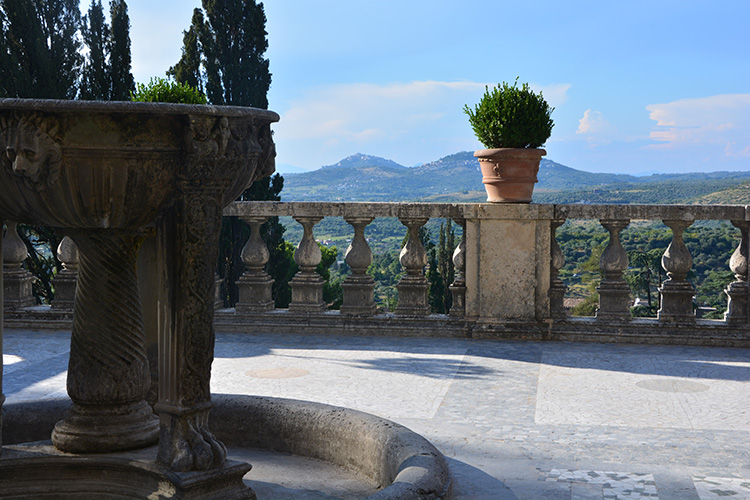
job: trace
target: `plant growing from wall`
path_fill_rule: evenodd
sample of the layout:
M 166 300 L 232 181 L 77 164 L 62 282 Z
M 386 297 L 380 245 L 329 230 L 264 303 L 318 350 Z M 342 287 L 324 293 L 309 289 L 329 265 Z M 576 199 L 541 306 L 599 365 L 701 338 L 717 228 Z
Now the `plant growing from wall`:
M 198 90 L 186 84 L 179 83 L 163 78 L 151 78 L 148 84 L 136 83 L 136 91 L 131 93 L 131 100 L 143 102 L 162 102 L 192 104 L 206 104 L 208 99 Z

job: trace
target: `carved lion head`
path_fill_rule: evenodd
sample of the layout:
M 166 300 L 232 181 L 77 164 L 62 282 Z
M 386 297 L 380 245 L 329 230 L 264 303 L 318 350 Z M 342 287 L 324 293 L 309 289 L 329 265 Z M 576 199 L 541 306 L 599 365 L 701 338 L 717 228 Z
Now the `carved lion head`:
M 5 141 L 2 162 L 4 168 L 11 168 L 15 175 L 22 177 L 26 185 L 38 191 L 56 183 L 59 177 L 61 165 L 61 149 L 58 136 L 59 124 L 52 118 L 43 116 L 37 113 L 27 114 L 16 113 L 12 116 L 6 116 L 0 117 L 0 139 Z

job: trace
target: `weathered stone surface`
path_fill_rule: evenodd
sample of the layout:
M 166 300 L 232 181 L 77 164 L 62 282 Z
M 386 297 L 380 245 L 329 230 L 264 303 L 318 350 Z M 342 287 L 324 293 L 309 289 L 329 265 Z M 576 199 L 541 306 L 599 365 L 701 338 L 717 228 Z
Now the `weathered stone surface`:
M 343 298 L 341 309 L 342 314 L 359 315 L 373 315 L 376 311 L 374 297 L 375 281 L 366 271 L 372 262 L 372 252 L 364 236 L 365 227 L 372 222 L 373 218 L 350 218 L 345 220 L 354 228 L 354 235 L 345 255 L 345 259 L 351 270 L 351 274 L 342 282 Z
M 54 278 L 55 294 L 54 299 L 51 304 L 51 308 L 63 310 L 73 310 L 74 306 L 75 294 L 78 276 L 79 260 L 79 254 L 78 249 L 73 240 L 68 236 L 64 236 L 58 247 L 57 252 L 58 258 L 62 264 L 63 268 Z
M 248 108 L 150 103 L 1 99 L 0 104 L 0 145 L 6 153 L 0 160 L 0 214 L 14 220 L 63 228 L 77 240 L 81 256 L 69 384 L 75 404 L 55 432 L 55 443 L 70 451 L 106 451 L 140 446 L 155 439 L 150 407 L 143 400 L 150 378 L 134 270 L 136 240 L 125 235 L 159 219 L 157 314 L 160 343 L 160 409 L 162 416 L 159 458 L 162 465 L 182 471 L 220 467 L 224 460 L 223 446 L 209 434 L 207 417 L 210 406 L 209 378 L 213 351 L 214 268 L 222 206 L 233 199 L 255 179 L 273 173 L 275 152 L 269 125 L 279 117 L 273 112 Z M 102 439 L 103 432 L 113 435 L 111 440 Z
M 21 309 L 36 304 L 36 300 L 32 293 L 32 283 L 33 275 L 22 267 L 23 261 L 29 256 L 26 247 L 17 232 L 17 223 L 10 221 L 7 225 L 7 232 L 5 236 L 2 255 L 3 260 L 4 288 L 5 297 L 3 303 L 6 310 Z
M 260 234 L 260 227 L 268 219 L 264 217 L 247 217 L 242 219 L 250 225 L 250 236 L 242 250 L 241 257 L 246 267 L 245 271 L 237 282 L 239 293 L 239 299 L 235 307 L 238 312 L 259 312 L 272 310 L 274 306 L 272 295 L 272 286 L 274 281 L 266 271 L 265 267 L 269 260 L 270 254 Z
M 59 423 L 52 435 L 53 442 L 60 450 L 77 453 L 118 451 L 147 445 L 155 442 L 158 436 L 158 421 L 145 401 L 150 383 L 149 367 L 145 347 L 141 305 L 135 269 L 138 248 L 145 236 L 140 230 L 124 230 L 78 229 L 69 231 L 80 251 L 80 273 L 76 296 L 67 387 L 74 405 L 63 421 Z
M 662 221 L 672 230 L 673 237 L 662 258 L 661 263 L 668 277 L 659 289 L 661 296 L 661 307 L 658 312 L 658 318 L 663 321 L 672 322 L 693 322 L 695 318 L 693 307 L 693 298 L 695 290 L 686 277 L 692 266 L 692 257 L 683 240 L 683 231 L 692 224 L 693 220 L 666 220 Z
M 312 313 L 324 311 L 326 305 L 323 300 L 323 290 L 324 280 L 315 270 L 322 257 L 321 251 L 313 235 L 313 227 L 320 221 L 321 217 L 299 217 L 294 217 L 303 227 L 303 236 L 294 254 L 295 261 L 300 269 L 290 282 L 292 293 L 292 300 L 289 307 L 292 312 L 303 313 Z
M 398 295 L 398 304 L 396 308 L 396 313 L 402 315 L 425 315 L 429 314 L 428 293 L 429 286 L 424 274 L 424 268 L 427 264 L 427 255 L 419 237 L 419 230 L 428 220 L 424 218 L 411 218 L 401 217 L 401 221 L 408 229 L 408 239 L 400 254 L 399 259 L 405 273 L 397 285 Z
M 748 321 L 750 302 L 748 298 L 749 289 L 748 284 L 748 268 L 750 251 L 748 247 L 748 236 L 750 229 L 750 223 L 746 221 L 735 221 L 731 223 L 741 230 L 741 238 L 738 246 L 733 253 L 730 259 L 730 269 L 735 275 L 735 281 L 729 284 L 725 292 L 728 298 L 727 310 L 725 313 L 725 320 L 729 323 L 743 323 Z
M 223 441 L 231 445 L 275 450 L 323 460 L 346 468 L 353 469 L 385 487 L 369 500 L 448 500 L 452 498 L 453 479 L 446 461 L 442 454 L 424 438 L 399 424 L 358 411 L 311 402 L 274 398 L 231 395 L 219 395 L 214 398 L 214 407 L 211 429 Z M 151 482 L 155 476 L 175 486 L 176 480 L 185 484 L 208 476 L 181 474 L 173 474 L 163 478 L 164 470 L 150 464 L 147 459 L 154 452 L 153 448 L 125 454 L 104 455 L 99 462 L 86 456 L 91 468 L 81 464 L 81 473 L 92 474 L 95 467 L 116 470 L 115 485 L 128 479 L 132 484 L 122 484 L 123 491 L 143 492 L 146 487 L 155 487 Z M 23 436 L 27 441 L 42 440 L 68 403 L 63 400 L 48 400 L 43 402 L 19 403 L 10 406 L 8 416 L 11 435 Z M 218 484 L 235 485 L 237 464 L 228 462 L 221 471 L 210 471 Z M 215 491 L 213 495 L 177 496 L 168 498 L 192 500 L 245 499 L 251 496 L 219 496 Z M 7 483 L 0 482 L 0 486 L 13 486 L 13 477 L 0 474 Z M 55 450 L 41 446 L 40 451 L 46 456 L 55 455 Z M 74 472 L 62 470 L 59 478 L 71 479 Z M 27 413 L 37 416 L 31 423 L 24 420 Z M 67 466 L 77 459 L 73 456 Z M 4 466 L 0 458 L 0 472 Z M 132 463 L 126 463 L 126 456 Z
M 612 220 L 606 219 L 600 221 L 610 235 L 608 244 L 600 258 L 600 267 L 603 277 L 597 290 L 600 296 L 599 307 L 596 314 L 597 319 L 605 321 L 615 320 L 620 321 L 626 321 L 630 319 L 629 303 L 630 287 L 624 279 L 623 274 L 629 263 L 627 253 L 622 246 L 620 239 L 620 232 L 629 225 L 630 220 Z

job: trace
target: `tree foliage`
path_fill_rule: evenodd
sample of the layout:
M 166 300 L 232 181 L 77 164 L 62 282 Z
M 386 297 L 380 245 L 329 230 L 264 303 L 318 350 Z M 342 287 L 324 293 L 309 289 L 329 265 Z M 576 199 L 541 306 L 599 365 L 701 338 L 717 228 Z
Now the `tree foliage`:
M 268 46 L 265 28 L 266 19 L 262 3 L 257 3 L 253 0 L 203 0 L 203 10 L 195 8 L 190 28 L 184 32 L 182 58 L 167 72 L 179 82 L 186 82 L 204 91 L 212 104 L 221 104 L 268 108 L 267 94 L 271 81 L 269 62 L 264 56 Z
M 81 44 L 77 36 L 80 26 L 80 13 L 78 0 L 0 0 L 0 28 L 2 32 L 2 41 L 0 47 L 0 94 L 4 97 L 74 99 L 78 92 L 78 77 L 83 58 L 80 52 Z
M 127 101 L 135 87 L 134 79 L 131 70 L 131 45 L 129 33 L 130 25 L 127 6 L 125 0 L 110 0 L 110 17 L 111 21 L 110 50 L 111 86 L 109 100 Z

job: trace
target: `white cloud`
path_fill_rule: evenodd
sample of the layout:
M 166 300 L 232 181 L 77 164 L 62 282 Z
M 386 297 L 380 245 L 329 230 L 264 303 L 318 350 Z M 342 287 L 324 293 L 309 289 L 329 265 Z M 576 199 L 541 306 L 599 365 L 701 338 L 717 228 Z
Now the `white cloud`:
M 587 109 L 584 113 L 583 117 L 579 120 L 579 126 L 576 132 L 578 134 L 584 134 L 588 135 L 595 134 L 599 134 L 605 132 L 609 132 L 611 129 L 611 125 L 601 112 L 590 109 Z
M 699 98 L 683 99 L 667 103 L 648 105 L 647 109 L 652 120 L 656 121 L 656 125 L 650 134 L 650 138 L 658 143 L 650 147 L 660 149 L 672 149 L 676 147 L 707 146 L 721 146 L 722 154 L 727 157 L 750 157 L 750 94 L 725 94 Z
M 390 157 L 396 161 L 406 164 L 433 160 L 462 149 L 475 149 L 477 144 L 462 108 L 467 104 L 473 106 L 481 97 L 487 84 L 471 82 L 412 81 L 379 85 L 365 83 L 330 85 L 309 90 L 300 98 L 289 103 L 288 109 L 281 113 L 281 121 L 274 127 L 278 154 L 282 162 L 315 168 L 327 162 L 333 162 L 353 153 L 362 152 Z M 535 91 L 541 91 L 552 106 L 564 103 L 570 84 L 543 86 L 531 85 Z

